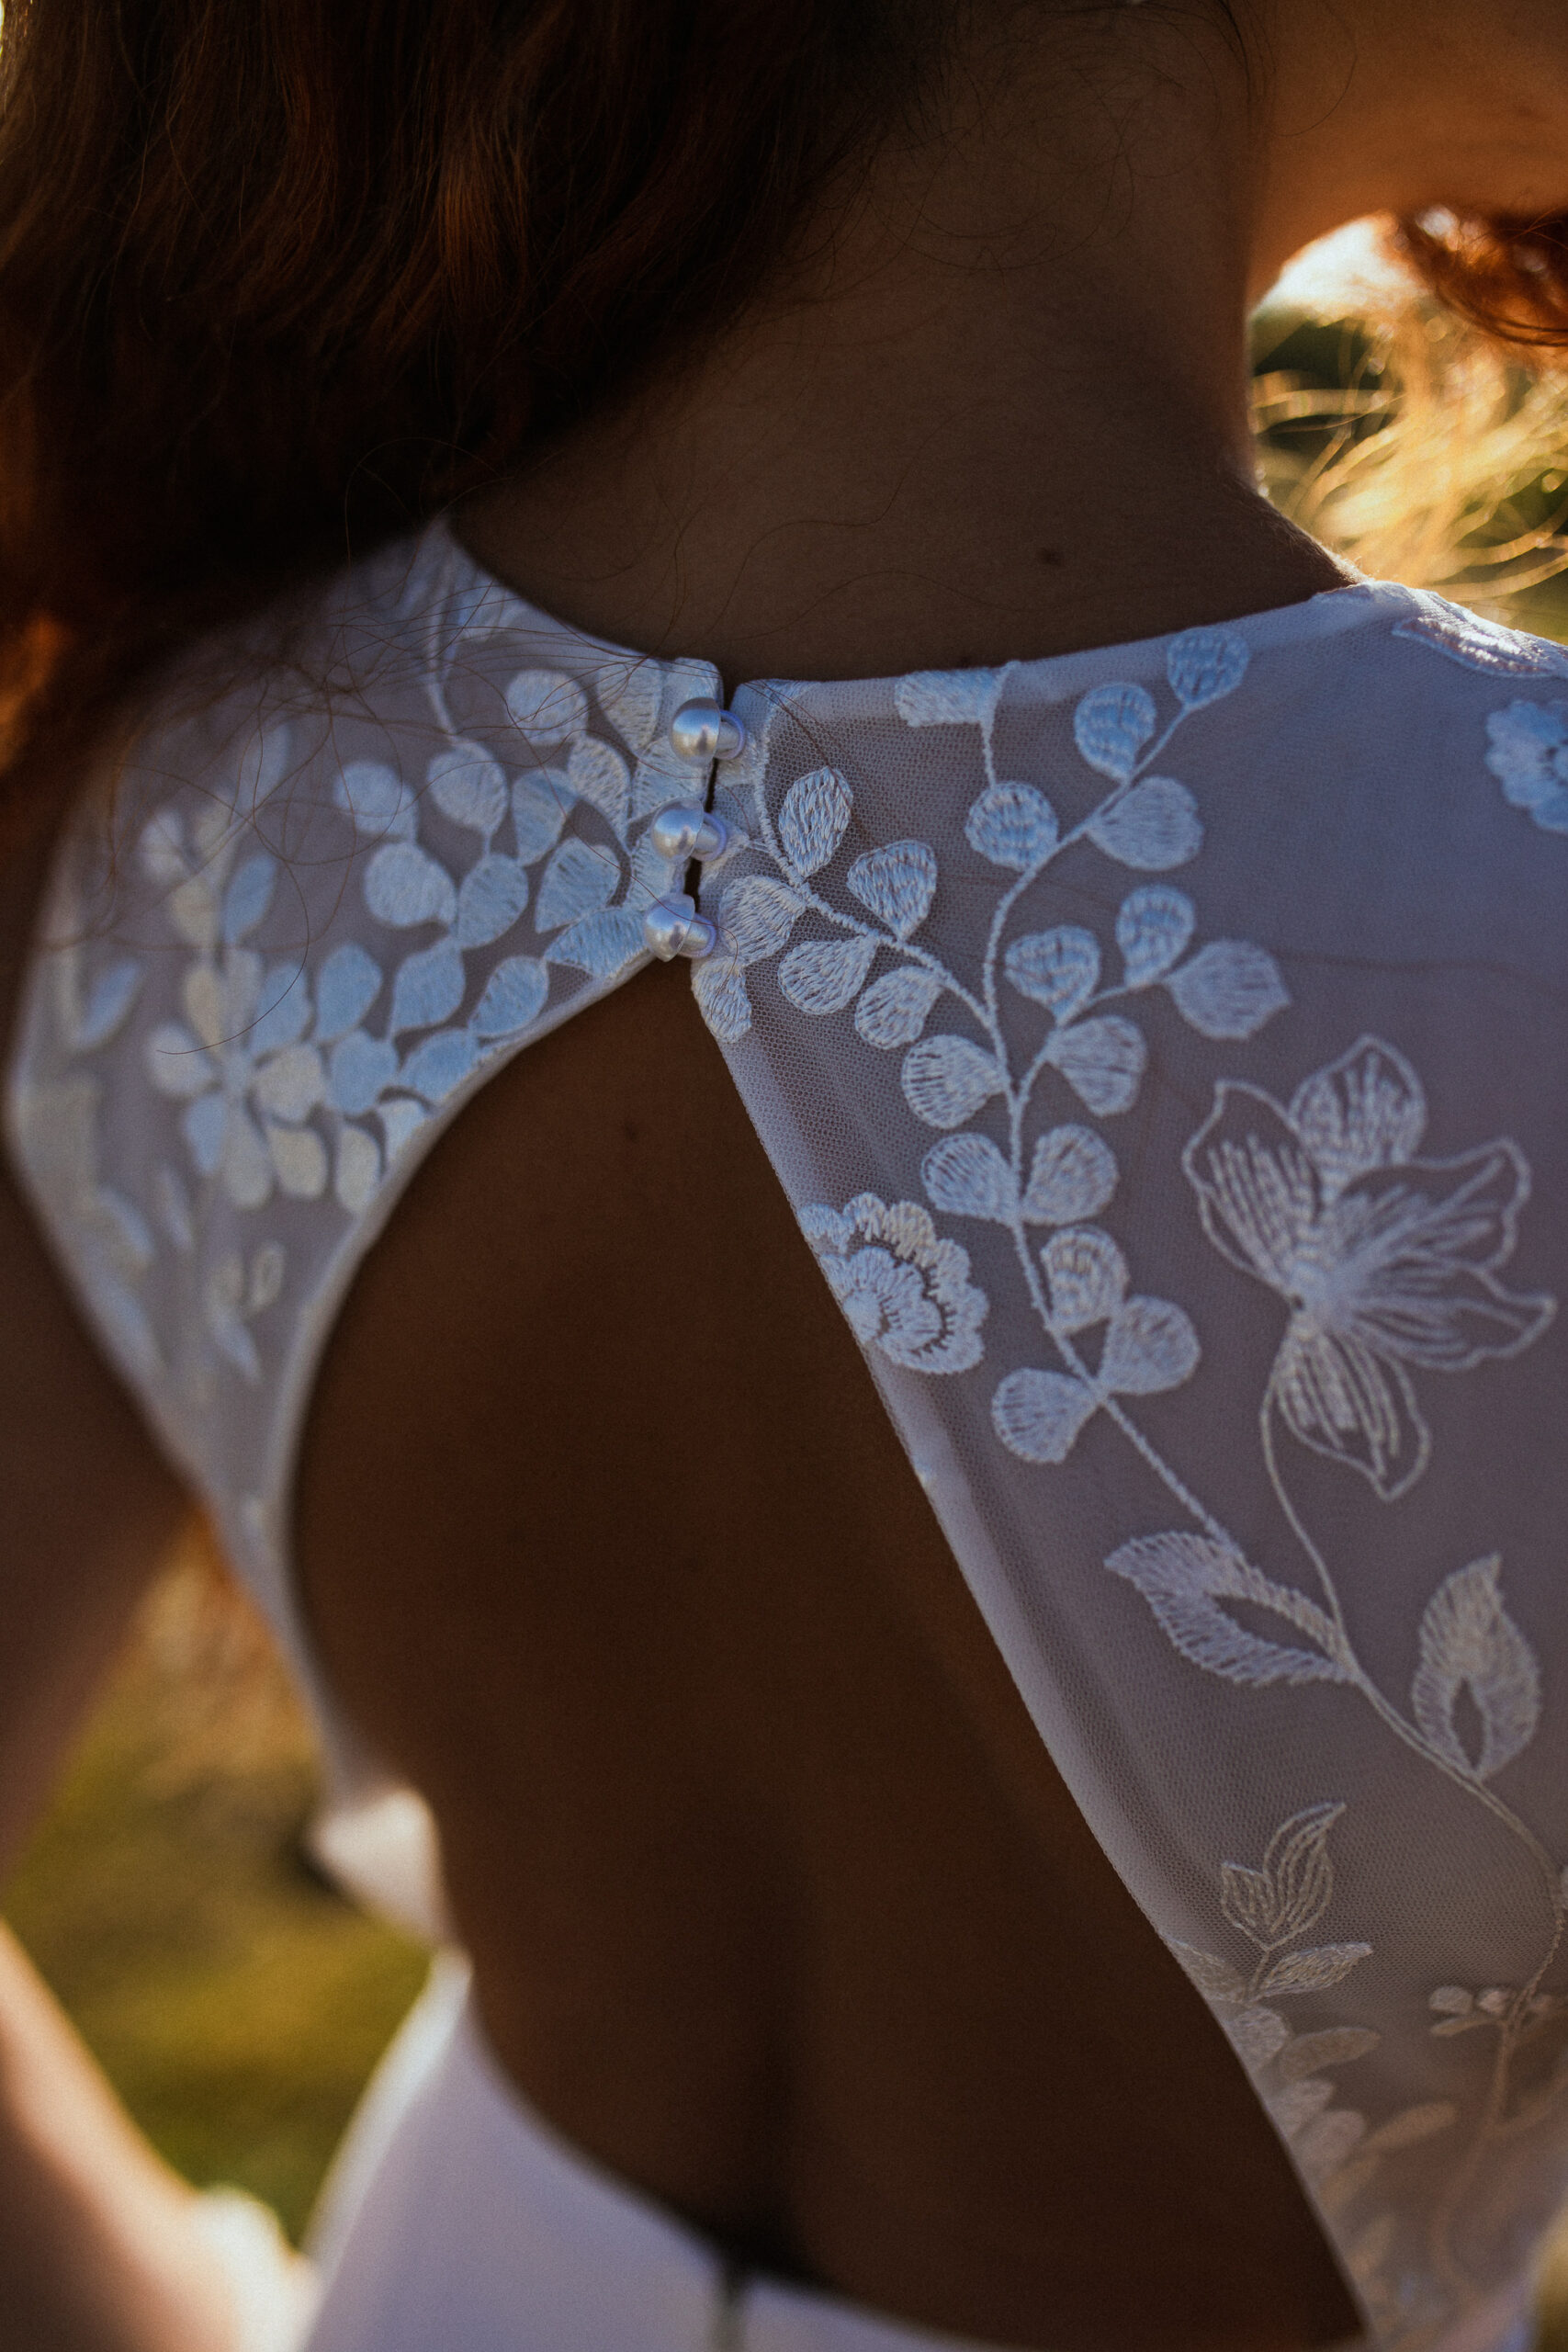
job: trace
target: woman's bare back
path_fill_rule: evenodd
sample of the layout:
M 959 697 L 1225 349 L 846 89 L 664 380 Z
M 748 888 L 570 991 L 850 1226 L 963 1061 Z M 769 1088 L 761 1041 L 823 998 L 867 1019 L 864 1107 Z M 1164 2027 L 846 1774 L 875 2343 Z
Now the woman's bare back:
M 1355 2312 L 1272 2130 L 1220 2033 L 1114 1875 L 1043 1750 L 680 975 L 653 970 L 540 1042 L 486 1086 L 419 1173 L 347 1302 L 314 1396 L 301 1474 L 296 1543 L 311 1629 L 335 1691 L 363 1732 L 430 1798 L 440 1825 L 451 1901 L 492 2042 L 513 2078 L 566 2135 L 749 2259 L 954 2333 L 1025 2345 L 1308 2346 L 1355 2333 Z

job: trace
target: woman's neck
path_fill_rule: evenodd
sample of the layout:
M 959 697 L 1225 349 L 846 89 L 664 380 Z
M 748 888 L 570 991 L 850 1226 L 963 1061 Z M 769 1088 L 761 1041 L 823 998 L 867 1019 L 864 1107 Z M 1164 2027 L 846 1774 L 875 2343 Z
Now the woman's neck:
M 1057 45 L 1020 50 L 936 147 L 885 151 L 852 200 L 824 220 L 813 259 L 684 368 L 667 371 L 615 414 L 594 417 L 464 512 L 458 529 L 478 558 L 540 605 L 600 635 L 660 654 L 694 653 L 716 662 L 731 684 L 755 675 L 846 676 L 1026 658 L 1122 640 L 1297 601 L 1345 576 L 1317 546 L 1283 523 L 1253 488 L 1245 370 L 1245 307 L 1267 228 L 1258 220 L 1256 149 L 1234 59 L 1189 39 L 1158 63 L 1139 18 L 1123 75 L 1070 76 Z

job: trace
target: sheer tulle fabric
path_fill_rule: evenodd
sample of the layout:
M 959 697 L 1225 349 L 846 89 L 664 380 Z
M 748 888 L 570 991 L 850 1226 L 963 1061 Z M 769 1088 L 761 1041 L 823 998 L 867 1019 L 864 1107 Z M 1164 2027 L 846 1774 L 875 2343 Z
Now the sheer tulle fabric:
M 1227 2028 L 1385 2345 L 1491 2347 L 1518 2324 L 1538 2240 L 1568 2182 L 1568 1965 L 1561 1955 L 1568 1839 L 1568 1626 L 1559 1584 L 1568 1183 L 1562 1009 L 1568 975 L 1568 661 L 1406 591 L 1355 587 L 1227 628 L 1000 670 L 740 691 L 750 747 L 716 783 L 739 845 L 703 878 L 719 951 L 692 970 L 705 1014 L 1042 1735 L 1114 1865 Z M 681 880 L 651 854 L 647 820 L 694 785 L 664 739 L 672 709 L 717 677 L 598 647 L 520 605 L 436 531 L 336 583 L 279 665 L 197 718 L 152 728 L 109 815 L 93 800 L 62 857 L 9 1096 L 14 1149 L 91 1314 L 312 1679 L 289 1603 L 287 1504 L 299 1426 L 335 1306 L 423 1151 L 502 1059 L 640 967 L 642 910 Z

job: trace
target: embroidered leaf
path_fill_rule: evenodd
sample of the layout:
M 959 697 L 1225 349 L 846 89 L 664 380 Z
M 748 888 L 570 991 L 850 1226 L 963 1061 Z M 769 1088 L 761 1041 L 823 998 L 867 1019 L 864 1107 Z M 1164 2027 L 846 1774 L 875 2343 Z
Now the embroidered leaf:
M 1347 1679 L 1346 1668 L 1337 1661 L 1337 1634 L 1325 1614 L 1295 1590 L 1274 1584 L 1234 1551 L 1207 1537 L 1181 1531 L 1130 1540 L 1107 1558 L 1105 1566 L 1141 1591 L 1165 1634 L 1190 1661 L 1229 1680 L 1251 1686 Z M 1315 1645 L 1310 1649 L 1268 1641 L 1246 1629 L 1219 1605 L 1226 1599 L 1247 1602 L 1278 1615 Z
M 532 865 L 555 846 L 574 797 L 563 773 L 546 770 L 522 776 L 513 786 L 512 800 L 516 852 L 521 862 Z
M 1167 654 L 1167 675 L 1173 691 L 1189 709 L 1200 708 L 1233 692 L 1240 684 L 1249 664 L 1249 649 L 1245 639 L 1235 631 L 1223 628 L 1196 628 L 1182 633 L 1172 641 Z
M 856 1031 L 866 1044 L 886 1050 L 909 1044 L 919 1036 L 931 1008 L 942 990 L 942 981 L 922 967 L 908 964 L 883 976 L 865 989 L 857 1005 L 854 1019 Z
M 1186 1020 L 1203 1035 L 1214 1039 L 1247 1038 L 1291 1001 L 1273 957 L 1258 945 L 1239 941 L 1217 941 L 1205 945 L 1188 964 L 1169 975 L 1165 983 Z
M 450 925 L 456 915 L 457 891 L 447 870 L 412 842 L 390 842 L 375 850 L 365 874 L 364 894 L 367 909 L 378 921 L 390 927 L 406 928 L 431 922 Z
M 1487 1780 L 1521 1752 L 1535 1732 L 1540 1707 L 1540 1674 L 1530 1647 L 1505 1611 L 1499 1586 L 1500 1559 L 1493 1555 L 1451 1574 L 1438 1589 L 1424 1613 L 1419 1633 L 1419 1663 L 1412 1686 L 1412 1713 L 1429 1744 L 1453 1768 L 1480 1781 Z M 1467 1689 L 1481 1724 L 1480 1752 L 1472 1760 L 1455 1724 L 1455 1703 L 1462 1688 Z
M 1259 2070 L 1292 2042 L 1291 2029 L 1279 2012 L 1260 2005 L 1252 2005 L 1227 2022 L 1226 2030 L 1238 2054 L 1250 2069 Z M 1283 2074 L 1291 2052 L 1287 2052 L 1279 2070 Z
M 1168 886 L 1150 885 L 1134 889 L 1123 901 L 1118 914 L 1114 934 L 1124 959 L 1124 984 L 1134 989 L 1145 987 L 1163 977 L 1185 950 L 1195 926 L 1195 910 L 1191 900 L 1183 893 Z
M 1275 1996 L 1325 1989 L 1341 1980 L 1358 1963 L 1371 1953 L 1372 1946 L 1363 1942 L 1340 1942 L 1283 1954 L 1268 1972 L 1260 1988 L 1262 1994 Z
M 1361 2141 L 1365 2131 L 1365 2117 L 1351 2109 L 1331 2109 L 1307 2126 L 1293 2143 L 1293 2151 L 1307 2178 L 1314 2179 L 1342 2165 Z
M 542 933 L 551 932 L 608 905 L 621 880 L 621 863 L 615 851 L 605 844 L 589 842 L 574 836 L 563 842 L 547 865 L 538 889 L 534 916 L 535 927 Z
M 296 1125 L 323 1099 L 326 1082 L 325 1070 L 321 1056 L 313 1046 L 295 1044 L 271 1056 L 259 1067 L 252 1092 L 257 1107 L 269 1116 Z
M 1380 1168 L 1404 1164 L 1418 1150 L 1427 1119 L 1424 1092 L 1417 1072 L 1402 1054 L 1378 1038 L 1365 1035 L 1334 1062 L 1309 1077 L 1297 1090 L 1289 1107 L 1289 1122 L 1306 1148 L 1332 1200 L 1351 1182 Z
M 804 942 L 788 950 L 779 967 L 780 985 L 786 998 L 803 1012 L 820 1016 L 840 1012 L 858 993 L 878 949 L 875 938 L 851 936 Z
M 1325 2030 L 1295 2037 L 1278 2057 L 1277 2074 L 1285 2084 L 1298 2081 L 1320 2068 L 1343 2064 L 1369 2053 L 1380 2045 L 1382 2036 L 1371 2029 L 1348 2027 Z
M 367 837 L 412 842 L 418 828 L 418 808 L 415 792 L 395 770 L 382 763 L 363 761 L 347 763 L 333 786 L 334 804 L 349 815 L 357 832 Z
M 1442 2014 L 1465 2016 L 1471 2013 L 1476 2006 L 1474 1993 L 1468 1988 L 1456 1985 L 1445 1985 L 1435 1989 L 1428 1996 L 1428 2008 Z
M 227 944 L 237 944 L 265 918 L 273 897 L 278 872 L 276 860 L 265 853 L 258 853 L 246 859 L 236 871 L 224 894 L 221 922 L 222 937 Z
M 316 977 L 317 1012 L 315 1034 L 319 1042 L 330 1043 L 358 1025 L 378 994 L 382 984 L 382 971 L 373 958 L 356 944 L 347 943 L 330 952 Z
M 527 905 L 529 885 L 525 868 L 520 861 L 496 853 L 480 857 L 468 871 L 459 888 L 454 937 L 462 947 L 475 947 L 491 943 L 512 929 Z
M 480 1048 L 468 1028 L 445 1030 L 424 1039 L 403 1064 L 399 1081 L 434 1105 L 443 1101 L 479 1066 Z
M 1058 1021 L 1071 1018 L 1092 995 L 1100 978 L 1100 958 L 1099 944 L 1091 933 L 1077 926 L 1064 926 L 1016 938 L 1006 950 L 1004 967 L 1008 979 L 1021 993 L 1045 1006 Z
M 1101 1117 L 1127 1110 L 1135 1099 L 1146 1057 L 1145 1040 L 1137 1027 L 1121 1015 L 1099 1016 L 1051 1033 L 1044 1048 L 1045 1058 L 1056 1067 L 1088 1108 Z
M 1195 1329 L 1183 1309 L 1174 1303 L 1140 1295 L 1127 1300 L 1111 1321 L 1099 1371 L 1101 1386 L 1115 1394 L 1156 1394 L 1177 1387 L 1189 1378 L 1200 1361 L 1201 1348 Z
M 1056 1226 L 1076 1223 L 1097 1216 L 1112 1197 L 1118 1174 L 1115 1158 L 1101 1138 L 1083 1127 L 1068 1124 L 1047 1130 L 1036 1142 L 1028 1185 L 1021 1206 L 1025 1220 Z
M 1097 1408 L 1099 1399 L 1094 1390 L 1075 1377 L 1047 1371 L 1022 1368 L 1003 1378 L 993 1396 L 990 1414 L 997 1435 L 1012 1453 L 1032 1463 L 1057 1464 L 1065 1461 L 1082 1427 Z
M 536 1019 L 546 1001 L 549 984 L 548 968 L 539 958 L 515 956 L 503 960 L 491 974 L 469 1025 L 479 1038 L 508 1036 L 524 1030 Z
M 1154 734 L 1156 718 L 1154 701 L 1142 687 L 1130 684 L 1107 684 L 1083 695 L 1074 714 L 1074 734 L 1080 754 L 1090 767 L 1123 785 L 1130 779 L 1142 750 Z
M 267 1146 L 281 1191 L 291 1198 L 316 1199 L 325 1193 L 328 1175 L 328 1160 L 325 1146 L 319 1136 L 310 1127 L 277 1125 L 268 1122 L 265 1128 Z
M 1371 2133 L 1365 2143 L 1369 2152 L 1387 2153 L 1415 2145 L 1449 2128 L 1457 2120 L 1459 2109 L 1452 2101 L 1440 2100 L 1416 2105 L 1402 2111 Z
M 1167 1939 L 1168 1946 L 1194 1984 L 1209 1999 L 1226 2003 L 1245 1999 L 1247 1993 L 1246 1980 L 1229 1962 L 1178 1939 Z
M 721 902 L 720 926 L 732 958 L 743 965 L 773 956 L 787 944 L 795 922 L 804 910 L 805 901 L 784 883 L 767 876 L 747 876 L 728 886 Z
M 797 778 L 789 788 L 779 813 L 778 834 L 785 856 L 799 874 L 807 876 L 819 870 L 833 855 L 847 828 L 852 809 L 852 794 L 843 775 L 829 767 L 821 767 Z
M 624 907 L 600 910 L 579 918 L 552 940 L 546 951 L 546 960 L 552 964 L 566 964 L 583 969 L 595 980 L 611 979 L 644 951 L 641 917 Z
M 488 838 L 504 820 L 509 798 L 504 774 L 496 759 L 477 743 L 460 739 L 432 759 L 427 773 L 427 786 L 436 806 L 450 820 Z
M 1269 2111 L 1279 2129 L 1290 2139 L 1293 2139 L 1318 2115 L 1329 2106 L 1335 2095 L 1335 2086 L 1327 2079 L 1309 2077 L 1292 2084 L 1269 2101 Z
M 75 1051 L 87 1052 L 105 1045 L 117 1032 L 127 1016 L 139 991 L 143 971 L 140 962 L 119 957 L 96 975 L 85 1003 L 70 1039 Z
M 1022 783 L 1000 783 L 988 786 L 972 804 L 965 820 L 964 831 L 971 847 L 992 863 L 1015 871 L 1028 871 L 1043 863 L 1055 848 L 1059 834 L 1057 817 L 1048 799 L 1032 786 Z
M 302 967 L 297 962 L 279 962 L 263 975 L 255 1001 L 259 1007 L 245 1036 L 252 1057 L 256 1058 L 277 1046 L 295 1044 L 308 1024 L 310 1012 L 309 986 Z
M 922 1164 L 922 1178 L 928 1196 L 935 1207 L 946 1213 L 1009 1223 L 1017 1206 L 1016 1188 L 1010 1168 L 994 1143 L 985 1136 L 968 1134 L 946 1137 L 930 1148 Z
M 400 1061 L 396 1050 L 388 1041 L 372 1038 L 362 1030 L 355 1030 L 333 1046 L 329 1066 L 329 1099 L 337 1109 L 348 1115 L 364 1114 L 374 1105 L 383 1090 L 395 1080 Z
M 938 870 L 934 851 L 920 840 L 902 840 L 861 855 L 850 866 L 846 878 L 849 891 L 901 940 L 908 940 L 929 912 L 936 888 Z
M 1183 785 L 1170 778 L 1154 776 L 1136 785 L 1124 797 L 1088 820 L 1087 833 L 1106 854 L 1133 868 L 1161 872 L 1189 862 L 1202 845 L 1203 830 L 1192 795 Z
M 1128 1276 L 1123 1256 L 1111 1237 L 1098 1228 L 1089 1227 L 1055 1232 L 1041 1252 L 1050 1288 L 1053 1328 L 1067 1334 L 1106 1320 L 1115 1313 L 1124 1296 Z
M 391 1163 L 403 1152 L 412 1136 L 426 1124 L 428 1113 L 423 1104 L 404 1095 L 399 1095 L 377 1104 L 376 1114 L 384 1131 L 387 1160 Z
M 751 1008 L 742 968 L 728 957 L 716 956 L 694 964 L 693 978 L 694 993 L 707 1027 L 721 1044 L 735 1045 L 748 1033 L 751 1024 Z
M 369 1204 L 378 1187 L 381 1176 L 380 1150 L 373 1136 L 351 1125 L 344 1126 L 338 1139 L 333 1185 L 334 1194 L 341 1206 L 350 1215 L 359 1215 Z
M 963 670 L 914 673 L 898 679 L 894 691 L 895 706 L 903 720 L 911 727 L 937 724 L 988 724 L 995 712 L 1005 673 L 999 670 Z
M 911 1109 L 926 1125 L 950 1130 L 964 1124 L 987 1099 L 1005 1089 L 1006 1078 L 995 1058 L 968 1039 L 944 1035 L 916 1043 L 905 1057 L 901 1073 L 903 1091 Z
M 459 1004 L 464 989 L 464 969 L 460 952 L 449 940 L 404 958 L 394 977 L 389 1034 L 433 1026 L 446 1021 Z
M 586 698 L 579 684 L 559 673 L 534 669 L 518 673 L 511 682 L 504 696 L 510 717 L 526 741 L 534 745 L 554 744 L 579 735 L 586 728 L 588 717 Z
M 571 789 L 601 812 L 618 837 L 624 839 L 630 805 L 630 773 L 624 757 L 610 745 L 596 739 L 583 737 L 573 744 L 567 763 L 567 779 Z
M 1325 1913 L 1332 1898 L 1334 1876 L 1327 1847 L 1328 1831 L 1346 1811 L 1343 1803 L 1328 1802 L 1310 1806 L 1289 1818 L 1273 1833 L 1258 1871 L 1230 1861 L 1221 1865 L 1221 1905 L 1226 1918 L 1262 1949 L 1269 1950 L 1305 1932 Z

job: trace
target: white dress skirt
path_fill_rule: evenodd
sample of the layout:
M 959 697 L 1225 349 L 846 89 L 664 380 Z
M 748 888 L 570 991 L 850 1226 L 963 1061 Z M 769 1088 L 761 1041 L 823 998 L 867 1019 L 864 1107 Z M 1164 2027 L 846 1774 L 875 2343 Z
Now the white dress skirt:
M 472 2004 L 467 1964 L 455 1955 L 438 1958 L 428 1986 L 386 2056 L 338 2159 L 322 2202 L 311 2249 L 321 2277 L 321 2299 L 304 2352 L 980 2352 L 951 2337 L 917 2330 L 835 2299 L 728 2272 L 712 2246 L 562 2141 L 511 2086 L 488 2049 Z

